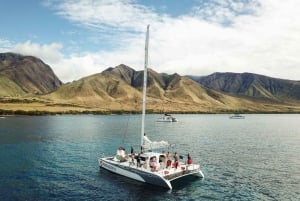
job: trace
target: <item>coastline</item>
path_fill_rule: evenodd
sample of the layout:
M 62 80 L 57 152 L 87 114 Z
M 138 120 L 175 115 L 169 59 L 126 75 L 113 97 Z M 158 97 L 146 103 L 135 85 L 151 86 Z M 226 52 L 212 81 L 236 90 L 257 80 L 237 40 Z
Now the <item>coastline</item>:
M 36 116 L 57 115 L 84 115 L 88 114 L 95 115 L 111 115 L 116 114 L 114 115 L 136 114 L 140 114 L 142 113 L 138 111 L 128 110 L 109 110 L 105 111 L 101 110 L 63 110 L 59 111 L 41 110 L 10 110 L 0 109 L 0 117 L 21 116 Z M 167 113 L 176 114 L 232 114 L 236 113 L 241 114 L 300 114 L 300 111 L 235 111 L 229 110 L 227 111 L 212 111 L 208 112 L 202 111 L 170 111 Z M 150 110 L 146 112 L 149 114 L 163 114 L 160 112 L 155 112 Z
M 141 112 L 140 108 L 129 102 L 101 102 L 96 104 L 78 103 L 69 102 L 65 101 L 63 102 L 44 99 L 38 97 L 34 98 L 30 97 L 24 98 L 0 98 L 0 116 L 32 115 L 36 116 L 47 115 L 57 115 L 70 114 L 74 115 L 83 114 L 106 115 L 115 114 L 140 114 Z M 147 114 L 161 114 L 165 113 L 178 114 L 232 114 L 236 113 L 241 114 L 296 114 L 300 113 L 300 105 L 295 103 L 296 104 L 278 103 L 274 104 L 270 103 L 259 103 L 249 106 L 250 105 L 237 104 L 233 107 L 225 104 L 221 107 L 215 107 L 211 105 L 193 103 L 189 102 L 173 102 L 162 108 L 161 103 L 153 101 L 147 102 Z

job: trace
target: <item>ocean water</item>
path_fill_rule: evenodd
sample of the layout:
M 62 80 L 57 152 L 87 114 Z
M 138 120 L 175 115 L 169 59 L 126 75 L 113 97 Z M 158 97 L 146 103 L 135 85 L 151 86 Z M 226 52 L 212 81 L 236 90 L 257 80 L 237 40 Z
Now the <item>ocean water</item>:
M 300 114 L 248 114 L 245 119 L 229 119 L 229 115 L 175 115 L 180 121 L 175 123 L 154 122 L 160 115 L 146 115 L 146 131 L 149 138 L 153 140 L 166 140 L 177 145 L 174 151 L 182 155 L 191 154 L 194 162 L 199 162 L 206 178 L 200 179 L 191 177 L 182 181 L 173 183 L 174 189 L 168 190 L 134 181 L 111 173 L 99 168 L 97 160 L 100 156 L 115 154 L 117 147 L 123 145 L 130 152 L 130 146 L 138 147 L 140 140 L 140 115 L 75 115 L 53 116 L 21 116 L 0 118 L 0 200 L 168 200 L 300 200 Z

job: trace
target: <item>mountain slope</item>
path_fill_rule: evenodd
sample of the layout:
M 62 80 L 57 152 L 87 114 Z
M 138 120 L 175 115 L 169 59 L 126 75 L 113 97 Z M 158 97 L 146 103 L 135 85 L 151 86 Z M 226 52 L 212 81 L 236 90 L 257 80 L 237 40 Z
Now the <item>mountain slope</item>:
M 63 85 L 57 90 L 45 96 L 45 97 L 61 102 L 68 102 L 80 104 L 89 107 L 97 107 L 109 109 L 107 108 L 111 107 L 118 107 L 118 109 L 128 109 L 126 105 L 129 103 L 129 105 L 136 102 L 140 100 L 140 92 L 129 85 L 124 81 L 116 76 L 112 74 L 100 74 L 95 74 L 67 84 Z
M 34 111 L 38 110 L 63 111 L 67 110 L 84 111 L 86 110 L 91 111 L 99 110 L 106 111 L 141 111 L 142 99 L 143 71 L 136 71 L 128 66 L 122 64 L 113 68 L 109 68 L 100 73 L 88 76 L 64 85 L 55 75 L 50 67 L 37 58 L 10 53 L 2 53 L 0 57 L 0 110 L 19 110 Z M 148 69 L 147 90 L 147 109 L 156 112 L 269 112 L 300 112 L 300 103 L 299 82 L 272 78 L 260 75 L 246 73 L 242 74 L 228 73 L 217 73 L 203 77 L 191 76 L 191 78 L 181 76 L 175 73 L 171 75 L 163 73 L 158 73 L 152 69 Z
M 296 81 L 273 78 L 261 75 L 249 73 L 215 73 L 208 76 L 196 77 L 198 76 L 190 76 L 190 78 L 207 87 L 216 90 L 234 95 L 263 99 L 276 102 L 289 102 L 300 101 L 300 82 Z
M 57 77 L 49 66 L 39 59 L 31 56 L 23 56 L 18 54 L 10 53 L 0 53 L 0 75 L 4 76 L 16 84 L 26 93 L 41 94 L 48 93 L 60 87 L 62 83 Z
M 124 65 L 120 65 L 114 68 L 110 68 L 100 73 L 86 77 L 74 82 L 63 85 L 57 90 L 43 97 L 58 102 L 64 102 L 82 105 L 84 107 L 95 107 L 104 110 L 131 110 L 140 111 L 142 98 L 142 89 L 143 71 L 136 71 L 129 67 Z M 256 111 L 261 108 L 265 107 L 263 104 L 254 102 L 246 99 L 234 97 L 207 88 L 188 78 L 176 74 L 170 75 L 164 74 L 160 74 L 149 68 L 148 75 L 147 100 L 147 108 L 157 112 L 179 111 L 194 112 L 205 112 L 228 111 L 243 110 Z
M 8 96 L 17 97 L 22 96 L 26 94 L 20 87 L 19 85 L 18 85 L 14 82 L 8 78 L 4 76 L 0 75 L 0 97 Z

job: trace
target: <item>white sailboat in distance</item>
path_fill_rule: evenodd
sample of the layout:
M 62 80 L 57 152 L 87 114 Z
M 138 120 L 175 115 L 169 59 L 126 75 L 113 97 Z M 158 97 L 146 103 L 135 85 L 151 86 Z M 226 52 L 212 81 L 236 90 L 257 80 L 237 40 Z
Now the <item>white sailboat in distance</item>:
M 157 122 L 177 122 L 178 121 L 176 117 L 175 117 L 170 114 L 164 113 L 162 117 L 158 119 L 157 118 Z
M 200 177 L 204 177 L 199 164 L 194 164 L 189 154 L 187 161 L 180 161 L 176 153 L 171 159 L 169 152 L 163 151 L 153 151 L 158 150 L 169 149 L 171 145 L 165 141 L 151 141 L 146 135 L 144 131 L 145 123 L 146 94 L 147 84 L 148 49 L 149 39 L 149 26 L 148 24 L 146 34 L 145 57 L 143 92 L 142 124 L 141 129 L 141 151 L 138 153 L 134 153 L 126 154 L 123 147 L 118 147 L 116 155 L 99 158 L 98 161 L 100 167 L 114 173 L 139 181 L 163 187 L 168 189 L 172 189 L 172 185 L 171 182 L 190 175 L 195 175 Z

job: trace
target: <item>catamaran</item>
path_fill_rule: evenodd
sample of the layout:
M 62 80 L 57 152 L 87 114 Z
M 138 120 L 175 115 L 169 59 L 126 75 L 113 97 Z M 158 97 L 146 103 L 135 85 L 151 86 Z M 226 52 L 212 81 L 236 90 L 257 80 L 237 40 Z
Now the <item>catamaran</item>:
M 157 119 L 157 122 L 177 122 L 178 121 L 176 117 L 175 117 L 170 114 L 164 113 L 164 114 L 161 118 Z
M 230 115 L 230 119 L 245 119 L 245 116 L 244 116 L 240 114 L 235 114 L 231 116 Z
M 158 150 L 169 149 L 172 145 L 165 141 L 151 141 L 145 133 L 145 124 L 146 100 L 147 78 L 148 55 L 149 33 L 149 26 L 148 24 L 146 34 L 145 55 L 143 89 L 143 100 L 141 134 L 141 149 L 139 153 L 134 153 L 132 150 L 130 154 L 126 154 L 124 147 L 118 147 L 116 155 L 105 157 L 99 157 L 98 162 L 100 167 L 114 173 L 139 181 L 163 187 L 168 189 L 172 189 L 172 185 L 171 182 L 190 175 L 198 176 L 203 178 L 204 177 L 199 164 L 194 164 L 189 154 L 186 161 L 180 161 L 180 157 L 175 153 L 171 159 L 170 153 L 165 151 L 153 151 Z

